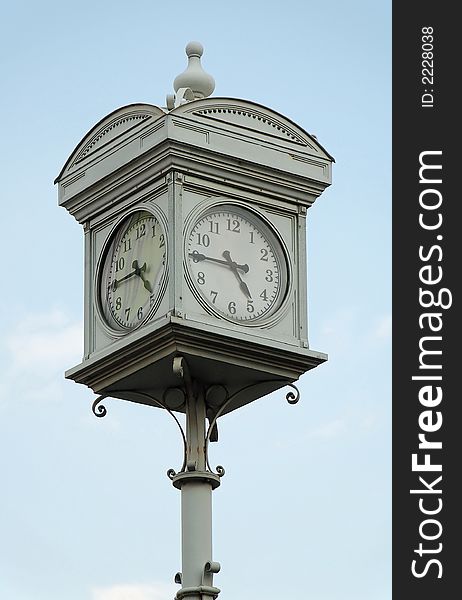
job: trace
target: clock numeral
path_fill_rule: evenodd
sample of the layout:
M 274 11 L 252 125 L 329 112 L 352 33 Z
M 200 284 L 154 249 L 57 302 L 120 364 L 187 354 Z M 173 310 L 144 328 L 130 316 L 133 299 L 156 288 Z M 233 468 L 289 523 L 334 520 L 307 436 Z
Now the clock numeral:
M 126 308 L 128 309 L 125 309 L 125 318 L 128 323 L 130 312 L 130 308 Z
M 154 304 L 155 304 L 155 300 L 156 300 L 154 295 L 152 295 L 154 294 L 150 295 L 150 307 L 151 309 Z
M 217 222 L 210 221 L 209 223 L 210 227 L 210 231 L 211 233 L 220 234 L 219 229 L 219 223 Z
M 162 234 L 160 235 L 160 239 L 159 248 L 160 248 L 164 246 L 165 246 L 165 238 L 164 234 Z
M 201 285 L 205 284 L 205 274 L 202 272 L 198 272 L 197 279 L 197 283 Z
M 267 296 L 267 292 L 265 288 L 260 294 L 259 296 L 266 302 L 268 300 Z
M 145 223 L 141 223 L 137 228 L 136 226 L 136 238 L 138 239 L 145 235 L 146 231 L 146 225 Z
M 268 262 L 268 250 L 267 250 L 263 248 L 261 250 L 262 257 L 261 255 L 260 260 L 262 261 Z
M 273 280 L 273 271 L 269 269 L 266 270 L 266 275 L 265 280 L 269 282 L 272 282 Z
M 127 251 L 131 250 L 131 239 L 129 238 L 127 239 L 125 239 L 123 243 L 124 243 L 124 248 L 123 252 L 127 252 Z
M 218 292 L 214 291 L 211 291 L 210 294 L 212 298 L 212 303 L 216 304 L 216 299 L 218 295 Z
M 253 301 L 249 299 L 247 301 L 247 312 L 252 313 L 253 313 L 255 309 L 253 305 Z
M 249 232 L 250 236 L 250 243 L 252 243 L 253 245 L 254 241 L 254 232 L 252 231 Z
M 228 312 L 233 315 L 236 313 L 236 303 L 232 301 L 228 303 Z
M 122 305 L 121 298 L 122 297 L 117 297 L 115 302 L 115 306 L 116 310 L 120 310 Z
M 240 224 L 238 220 L 236 219 L 230 220 L 232 219 L 227 219 L 227 230 L 230 231 L 238 233 L 240 233 Z
M 152 237 L 156 237 L 156 224 L 153 224 L 152 227 Z
M 142 307 L 140 307 L 137 312 L 137 316 L 138 320 L 141 320 L 143 317 L 143 312 Z
M 197 233 L 197 237 L 198 241 L 197 242 L 200 247 L 201 245 L 207 248 L 210 244 L 210 236 L 209 238 L 208 234 L 203 234 Z
M 124 257 L 121 257 L 117 260 L 116 265 L 116 272 L 117 272 L 123 269 L 125 265 L 125 261 Z

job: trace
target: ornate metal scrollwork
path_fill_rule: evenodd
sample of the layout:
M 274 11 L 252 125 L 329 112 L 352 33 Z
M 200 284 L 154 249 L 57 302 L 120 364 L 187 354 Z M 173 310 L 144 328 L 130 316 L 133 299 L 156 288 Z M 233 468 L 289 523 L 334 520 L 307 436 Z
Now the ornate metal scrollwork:
M 174 478 L 177 474 L 175 470 L 173 469 L 169 469 L 167 472 L 167 477 L 172 480 L 174 479 Z
M 177 387 L 165 390 L 161 401 L 147 393 L 138 391 L 129 391 L 130 394 L 149 400 L 149 404 L 154 404 L 167 411 L 176 423 L 181 433 L 183 444 L 183 462 L 181 468 L 178 472 L 173 469 L 167 470 L 167 476 L 172 480 L 179 473 L 185 472 L 187 468 L 187 460 L 188 446 L 185 432 L 180 422 L 171 409 L 179 408 L 183 402 L 193 398 L 194 388 L 187 364 L 183 357 L 176 357 L 173 366 L 174 372 L 184 380 L 184 389 Z M 209 423 L 204 442 L 204 450 L 206 466 L 210 473 L 223 477 L 225 473 L 225 468 L 219 464 L 214 472 L 210 465 L 208 453 L 208 447 L 217 431 L 217 420 L 225 411 L 236 396 L 246 390 L 264 383 L 281 383 L 292 388 L 286 395 L 286 399 L 289 404 L 296 404 L 300 398 L 300 392 L 296 385 L 290 382 L 278 380 L 254 383 L 241 389 L 230 395 L 226 387 L 221 385 L 213 385 L 205 393 L 210 396 L 209 411 L 207 415 Z M 109 396 L 101 395 L 93 402 L 92 411 L 97 418 L 104 417 L 107 413 L 106 407 L 99 403 Z M 222 397 L 218 400 L 212 401 L 212 396 Z
M 99 403 L 107 397 L 108 396 L 102 395 L 101 395 L 93 402 L 92 407 L 92 411 L 95 416 L 99 418 L 106 416 L 107 412 L 106 406 L 102 405 L 98 406 Z
M 216 473 L 219 477 L 223 477 L 225 474 L 225 470 L 223 466 L 219 465 L 216 468 Z
M 294 389 L 296 393 L 296 395 L 295 393 L 291 391 L 286 394 L 286 399 L 289 404 L 295 404 L 299 401 L 300 397 L 300 392 L 298 388 L 292 383 L 287 383 L 286 385 Z
M 130 394 L 139 396 L 147 399 L 152 403 L 156 404 L 157 406 L 166 410 L 172 417 L 175 421 L 180 431 L 183 442 L 183 463 L 179 472 L 183 472 L 186 468 L 187 452 L 187 445 L 186 436 L 180 422 L 170 409 L 162 402 L 150 395 L 146 393 L 138 391 L 129 391 Z M 109 397 L 105 395 L 101 395 L 93 402 L 92 409 L 93 414 L 97 417 L 104 417 L 107 413 L 107 408 L 103 405 L 98 405 L 103 399 Z M 168 477 L 171 479 L 177 474 L 173 469 L 169 469 L 167 473 Z M 164 398 L 170 390 L 169 388 L 164 394 Z
M 136 391 L 135 392 L 131 391 L 130 393 L 136 395 L 146 398 L 158 405 L 161 408 L 165 409 L 175 421 L 180 431 L 182 437 L 183 445 L 183 463 L 179 472 L 184 472 L 186 468 L 187 454 L 187 442 L 185 433 L 181 424 L 178 419 L 172 411 L 162 402 L 147 393 Z M 176 474 L 175 470 L 171 469 L 170 468 L 167 472 L 167 475 L 171 480 Z M 164 399 L 169 390 L 169 389 L 164 392 Z
M 255 384 L 252 384 L 236 392 L 230 396 L 228 390 L 223 386 L 219 386 L 226 392 L 226 399 L 210 422 L 207 432 L 205 442 L 205 455 L 207 467 L 212 473 L 213 471 L 210 466 L 208 455 L 208 447 L 213 429 L 216 425 L 218 419 L 236 396 L 244 391 L 262 383 L 285 383 L 285 385 L 290 387 L 296 392 L 290 391 L 286 394 L 286 399 L 289 404 L 296 404 L 300 398 L 300 391 L 293 383 L 279 380 L 275 380 L 271 382 L 259 382 Z M 222 466 L 216 466 L 216 473 L 221 477 L 226 473 Z

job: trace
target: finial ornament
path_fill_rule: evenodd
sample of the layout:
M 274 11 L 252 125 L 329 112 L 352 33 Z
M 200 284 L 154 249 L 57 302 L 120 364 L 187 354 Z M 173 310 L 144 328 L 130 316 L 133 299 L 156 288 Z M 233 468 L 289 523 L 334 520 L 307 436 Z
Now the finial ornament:
M 173 86 L 176 93 L 183 88 L 189 88 L 193 93 L 195 99 L 199 99 L 207 97 L 211 95 L 215 88 L 215 82 L 213 77 L 204 71 L 200 61 L 204 50 L 202 44 L 196 41 L 192 41 L 187 44 L 185 49 L 188 59 L 188 64 L 186 70 L 175 78 Z

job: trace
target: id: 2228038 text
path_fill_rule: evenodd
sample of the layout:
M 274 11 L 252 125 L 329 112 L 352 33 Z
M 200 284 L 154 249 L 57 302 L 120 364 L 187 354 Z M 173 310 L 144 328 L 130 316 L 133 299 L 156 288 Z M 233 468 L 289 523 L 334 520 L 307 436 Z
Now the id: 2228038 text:
M 424 87 L 421 97 L 421 104 L 422 108 L 433 108 L 434 102 L 434 70 L 433 66 L 434 52 L 433 53 L 434 48 L 433 44 L 434 40 L 433 32 L 434 33 L 433 27 L 429 26 L 421 27 L 421 73 L 422 75 L 421 82 Z

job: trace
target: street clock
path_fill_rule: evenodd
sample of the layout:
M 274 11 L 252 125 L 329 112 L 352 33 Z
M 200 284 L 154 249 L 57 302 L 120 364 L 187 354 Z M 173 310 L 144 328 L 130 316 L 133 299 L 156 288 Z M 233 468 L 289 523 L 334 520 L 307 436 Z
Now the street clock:
M 199 45 L 188 45 L 190 65 L 176 81 L 176 96 L 167 98 L 166 108 L 143 103 L 121 107 L 99 121 L 74 149 L 58 177 L 59 202 L 82 224 L 85 236 L 84 355 L 81 363 L 67 372 L 66 376 L 91 388 L 96 393 L 151 404 L 147 396 L 158 397 L 179 382 L 171 367 L 173 358 L 180 355 L 187 359 L 192 378 L 208 389 L 220 384 L 233 399 L 224 410 L 224 414 L 298 379 L 300 375 L 326 360 L 326 355 L 308 347 L 306 232 L 307 210 L 330 183 L 332 158 L 315 138 L 285 116 L 257 103 L 233 98 L 209 97 L 214 81 L 201 70 Z M 185 406 L 172 403 L 169 407 L 184 412 Z
M 302 374 L 324 362 L 328 356 L 308 347 L 306 229 L 308 209 L 331 181 L 332 158 L 313 136 L 284 116 L 260 104 L 241 99 L 210 97 L 215 83 L 201 68 L 202 45 L 192 42 L 187 46 L 188 68 L 174 80 L 175 95 L 168 96 L 165 109 L 149 104 L 131 104 L 111 113 L 94 126 L 72 152 L 58 177 L 59 201 L 83 226 L 85 239 L 84 352 L 82 363 L 67 371 L 66 376 L 89 387 L 98 395 L 92 409 L 98 417 L 107 413 L 101 401 L 108 396 L 159 407 L 173 417 L 181 432 L 184 447 L 182 468 L 167 473 L 175 487 L 181 490 L 182 537 L 182 571 L 175 574 L 175 582 L 181 585 L 175 600 L 215 600 L 220 591 L 212 582 L 221 565 L 212 559 L 211 497 L 225 471 L 221 465 L 212 470 L 208 455 L 209 442 L 218 440 L 218 418 L 281 387 L 292 385 Z M 290 403 L 298 401 L 298 392 L 285 395 Z M 176 413 L 186 413 L 184 429 Z

